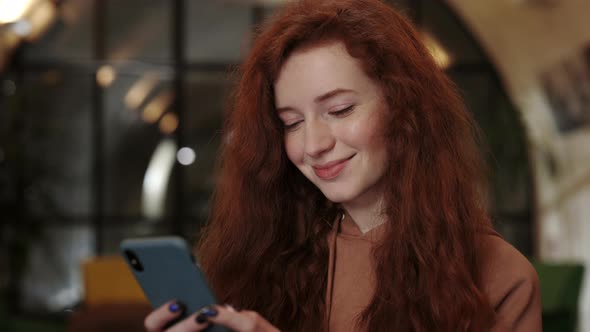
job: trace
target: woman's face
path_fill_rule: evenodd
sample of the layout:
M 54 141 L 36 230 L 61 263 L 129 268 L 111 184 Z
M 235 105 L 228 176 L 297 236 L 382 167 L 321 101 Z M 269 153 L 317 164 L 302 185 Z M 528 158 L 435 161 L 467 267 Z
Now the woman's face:
M 274 85 L 276 109 L 285 127 L 285 135 L 284 139 L 286 152 L 292 163 L 333 202 L 348 203 L 372 203 L 381 196 L 380 182 L 386 170 L 386 151 L 384 142 L 380 135 L 381 129 L 379 125 L 386 107 L 380 88 L 364 72 L 359 62 L 349 55 L 344 44 L 339 41 L 297 51 L 286 60 Z

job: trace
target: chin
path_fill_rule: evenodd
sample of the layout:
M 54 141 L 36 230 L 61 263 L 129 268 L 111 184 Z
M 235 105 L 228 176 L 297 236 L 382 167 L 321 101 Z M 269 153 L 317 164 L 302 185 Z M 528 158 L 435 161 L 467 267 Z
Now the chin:
M 353 199 L 354 197 L 353 193 L 351 192 L 344 192 L 326 191 L 322 191 L 325 197 L 330 201 L 334 203 L 344 203 L 349 201 Z

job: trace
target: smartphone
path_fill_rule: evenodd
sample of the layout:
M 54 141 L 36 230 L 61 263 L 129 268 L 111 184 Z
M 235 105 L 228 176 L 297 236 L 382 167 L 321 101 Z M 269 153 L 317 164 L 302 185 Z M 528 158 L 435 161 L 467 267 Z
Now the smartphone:
M 126 260 L 132 272 L 152 306 L 156 308 L 173 299 L 181 302 L 187 307 L 180 320 L 193 313 L 205 306 L 217 303 L 204 275 L 193 256 L 189 246 L 183 238 L 171 236 L 169 237 L 160 237 L 125 239 L 120 246 L 122 254 Z M 212 326 L 206 331 L 225 332 L 230 330 L 220 326 Z

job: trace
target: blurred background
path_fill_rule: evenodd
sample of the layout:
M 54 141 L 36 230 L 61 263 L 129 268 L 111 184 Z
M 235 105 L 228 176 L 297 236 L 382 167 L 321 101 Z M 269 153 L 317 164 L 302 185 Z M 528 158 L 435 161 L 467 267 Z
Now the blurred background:
M 140 330 L 146 308 L 144 299 L 118 254 L 118 244 L 125 237 L 176 234 L 194 240 L 208 213 L 208 201 L 215 179 L 214 166 L 220 139 L 223 112 L 232 81 L 232 71 L 248 51 L 254 29 L 286 1 L 275 0 L 0 0 L 0 331 L 43 331 Z M 590 331 L 590 296 L 583 271 L 590 261 L 590 57 L 590 0 L 391 0 L 387 3 L 403 11 L 417 26 L 427 46 L 439 64 L 459 86 L 469 108 L 483 130 L 491 170 L 490 211 L 499 232 L 535 264 L 542 283 L 544 326 L 545 331 Z

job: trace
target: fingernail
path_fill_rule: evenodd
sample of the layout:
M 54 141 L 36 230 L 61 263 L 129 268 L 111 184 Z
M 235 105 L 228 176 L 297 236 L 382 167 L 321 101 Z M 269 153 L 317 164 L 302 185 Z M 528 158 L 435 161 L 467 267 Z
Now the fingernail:
M 184 306 L 182 303 L 178 302 L 174 302 L 170 304 L 168 308 L 170 312 L 175 313 L 176 313 L 180 312 L 184 310 Z
M 237 311 L 233 306 L 229 304 L 225 304 L 225 308 L 230 311 L 233 312 L 237 312 Z
M 200 313 L 202 314 L 197 315 L 196 320 L 197 323 L 202 324 L 206 323 L 207 321 L 207 317 L 204 313 Z
M 205 307 L 201 309 L 200 309 L 198 314 L 196 318 L 196 322 L 200 324 L 207 322 L 209 317 L 213 317 L 217 316 L 218 312 L 215 308 L 211 307 Z

